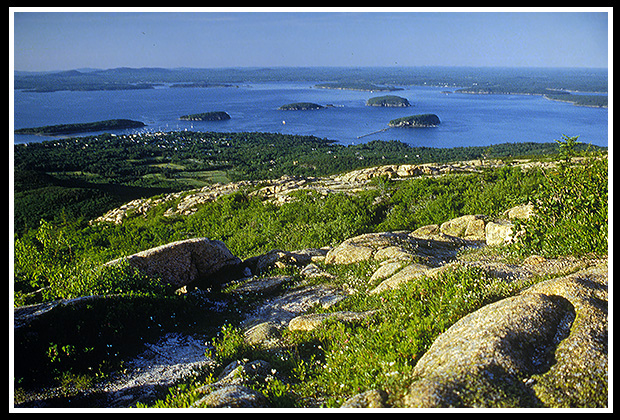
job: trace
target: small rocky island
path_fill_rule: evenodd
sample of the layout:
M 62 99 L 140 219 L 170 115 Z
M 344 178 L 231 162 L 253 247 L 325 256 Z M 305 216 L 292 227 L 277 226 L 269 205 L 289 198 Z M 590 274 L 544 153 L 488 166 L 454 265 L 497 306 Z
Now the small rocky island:
M 188 121 L 219 121 L 232 119 L 228 113 L 221 111 L 216 112 L 210 112 L 194 114 L 190 114 L 179 117 L 179 120 Z
M 374 97 L 367 100 L 366 104 L 367 106 L 388 107 L 407 107 L 411 106 L 410 102 L 405 98 L 393 95 L 386 95 L 384 96 Z
M 437 115 L 433 114 L 417 114 L 419 115 L 414 115 L 400 118 L 392 120 L 388 123 L 389 127 L 434 127 L 440 124 L 440 120 Z
M 283 105 L 277 109 L 281 110 L 313 110 L 325 108 L 324 106 L 318 104 L 307 102 L 296 102 L 298 103 L 294 103 Z
M 76 133 L 91 132 L 110 130 L 117 130 L 135 128 L 140 128 L 146 126 L 143 122 L 124 119 L 113 119 L 109 120 L 87 123 L 80 123 L 53 125 L 30 128 L 25 128 L 14 130 L 15 134 L 34 135 L 47 135 L 51 136 L 56 135 L 63 135 Z

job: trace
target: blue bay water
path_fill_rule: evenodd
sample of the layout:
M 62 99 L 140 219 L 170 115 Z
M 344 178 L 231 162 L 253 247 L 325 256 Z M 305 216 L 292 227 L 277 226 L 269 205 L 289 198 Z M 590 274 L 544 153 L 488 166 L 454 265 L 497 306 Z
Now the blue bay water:
M 144 129 L 116 131 L 117 134 L 151 131 L 275 132 L 286 134 L 310 135 L 337 141 L 342 144 L 357 144 L 375 140 L 398 140 L 414 146 L 442 147 L 481 146 L 510 142 L 552 142 L 563 135 L 578 136 L 580 141 L 601 146 L 608 146 L 608 109 L 583 107 L 547 100 L 540 96 L 522 95 L 474 95 L 443 92 L 455 90 L 438 87 L 407 86 L 402 90 L 389 93 L 408 99 L 413 106 L 406 108 L 386 108 L 365 106 L 366 100 L 387 93 L 320 89 L 312 82 L 300 83 L 279 82 L 242 85 L 235 87 L 189 88 L 170 88 L 165 86 L 147 90 L 33 93 L 18 91 L 14 93 L 14 129 L 61 124 L 89 122 L 121 118 L 141 121 L 148 125 Z M 440 117 L 441 124 L 433 128 L 392 128 L 366 136 L 366 135 L 386 128 L 390 120 L 405 116 L 432 112 Z M 225 110 L 232 118 L 226 121 L 200 122 L 179 121 L 180 115 Z M 303 111 L 282 111 L 277 109 L 282 105 L 295 102 L 313 102 L 322 105 L 334 105 L 323 109 Z M 56 137 L 14 135 L 14 143 L 39 142 Z

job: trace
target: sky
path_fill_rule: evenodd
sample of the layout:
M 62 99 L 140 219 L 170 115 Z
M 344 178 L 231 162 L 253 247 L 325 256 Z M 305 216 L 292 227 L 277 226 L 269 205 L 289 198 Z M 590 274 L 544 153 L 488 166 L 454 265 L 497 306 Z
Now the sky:
M 608 18 L 613 13 L 611 8 L 537 9 L 460 9 L 447 12 L 423 9 L 368 8 L 332 9 L 264 9 L 196 9 L 192 8 L 170 9 L 55 9 L 11 8 L 12 35 L 10 42 L 10 60 L 17 71 L 46 71 L 90 68 L 143 67 L 175 68 L 334 66 L 407 66 L 608 67 L 610 52 Z

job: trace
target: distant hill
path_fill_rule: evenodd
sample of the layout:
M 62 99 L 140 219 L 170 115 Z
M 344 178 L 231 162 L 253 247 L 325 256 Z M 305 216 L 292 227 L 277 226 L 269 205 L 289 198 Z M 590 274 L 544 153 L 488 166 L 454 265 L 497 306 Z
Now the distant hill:
M 606 93 L 608 88 L 608 69 L 566 68 L 486 68 L 444 67 L 367 67 L 363 68 L 317 67 L 245 68 L 178 68 L 174 69 L 156 68 L 124 68 L 102 70 L 86 69 L 52 72 L 27 72 L 15 71 L 14 76 L 14 89 L 41 92 L 64 90 L 108 90 L 153 88 L 158 83 L 212 85 L 269 82 L 275 81 L 306 82 L 320 82 L 316 87 L 368 91 L 387 91 L 400 90 L 397 86 L 438 86 L 476 93 L 512 93 L 543 94 L 561 90 L 576 92 L 591 92 Z

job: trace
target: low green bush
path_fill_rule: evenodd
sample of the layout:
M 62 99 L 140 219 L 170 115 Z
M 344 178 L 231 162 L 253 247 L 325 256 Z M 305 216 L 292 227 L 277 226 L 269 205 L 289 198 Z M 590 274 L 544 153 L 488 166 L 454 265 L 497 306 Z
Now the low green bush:
M 564 136 L 559 142 L 561 160 L 556 168 L 544 171 L 544 177 L 538 189 L 533 193 L 531 198 L 536 210 L 534 217 L 527 221 L 518 223 L 516 231 L 524 231 L 515 247 L 523 256 L 535 253 L 548 257 L 567 255 L 581 256 L 588 255 L 608 255 L 608 157 L 599 152 L 583 152 L 580 160 L 575 162 L 577 138 Z

